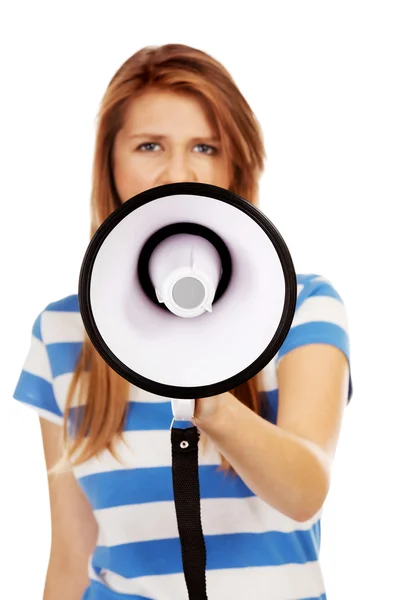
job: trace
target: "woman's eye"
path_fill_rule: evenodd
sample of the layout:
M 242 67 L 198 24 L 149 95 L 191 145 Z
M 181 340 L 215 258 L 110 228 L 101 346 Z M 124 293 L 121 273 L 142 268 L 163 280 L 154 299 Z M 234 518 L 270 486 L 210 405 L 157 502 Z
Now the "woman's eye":
M 205 144 L 199 144 L 195 146 L 196 152 L 213 155 L 212 154 L 217 154 L 217 150 L 215 147 Z
M 153 151 L 157 148 L 155 147 L 159 147 L 159 144 L 150 142 L 152 143 L 147 143 L 141 144 L 138 148 L 139 151 L 143 151 L 144 152 L 149 151 Z

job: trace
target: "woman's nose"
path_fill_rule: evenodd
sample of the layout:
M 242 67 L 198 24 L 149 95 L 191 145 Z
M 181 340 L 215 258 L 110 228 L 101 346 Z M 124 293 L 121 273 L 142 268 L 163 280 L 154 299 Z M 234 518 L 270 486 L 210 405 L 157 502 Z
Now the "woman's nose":
M 181 154 L 175 154 L 167 159 L 164 169 L 161 176 L 161 184 L 185 182 L 193 182 L 197 180 L 195 172 L 188 159 Z

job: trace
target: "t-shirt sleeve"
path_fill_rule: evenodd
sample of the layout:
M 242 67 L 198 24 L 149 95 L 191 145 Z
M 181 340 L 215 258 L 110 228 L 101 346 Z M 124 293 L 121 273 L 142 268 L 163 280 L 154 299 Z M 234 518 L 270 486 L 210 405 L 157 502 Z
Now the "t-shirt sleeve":
M 300 290 L 298 294 L 295 314 L 291 327 L 287 336 L 278 352 L 276 365 L 278 366 L 280 360 L 293 349 L 306 345 L 316 343 L 332 345 L 342 351 L 348 360 L 350 371 L 348 397 L 350 401 L 353 393 L 353 386 L 351 373 L 349 331 L 347 312 L 342 298 L 329 280 L 321 276 L 309 276 L 302 281 Z
M 47 349 L 42 337 L 41 327 L 42 317 L 42 312 L 37 318 L 33 326 L 30 346 L 16 387 L 13 396 L 13 398 L 29 406 L 33 409 L 42 417 L 59 425 L 63 424 L 63 414 L 57 401 L 54 391 L 51 367 Z

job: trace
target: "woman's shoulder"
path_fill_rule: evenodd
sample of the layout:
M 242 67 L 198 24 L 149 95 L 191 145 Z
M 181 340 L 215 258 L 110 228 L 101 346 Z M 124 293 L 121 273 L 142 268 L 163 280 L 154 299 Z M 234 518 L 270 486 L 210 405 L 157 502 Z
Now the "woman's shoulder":
M 83 338 L 84 329 L 79 307 L 78 294 L 73 294 L 51 302 L 39 313 L 34 326 L 34 334 L 47 345 L 55 343 L 82 342 Z
M 334 285 L 332 281 L 326 276 L 322 274 L 318 273 L 308 273 L 306 274 L 296 273 L 297 284 L 302 288 L 306 288 L 310 290 L 323 289 L 327 290 L 329 288 L 334 289 Z
M 33 325 L 31 342 L 13 395 L 15 399 L 33 407 L 41 416 L 60 425 L 62 424 L 66 395 L 71 375 L 75 368 L 84 338 L 84 329 L 80 314 L 77 295 L 71 295 L 48 304 L 36 318 Z
M 312 274 L 296 274 L 297 286 L 297 299 L 296 312 L 306 300 L 312 297 L 321 299 L 330 298 L 338 301 L 343 305 L 343 300 L 338 290 L 331 280 L 322 274 L 310 273 Z
M 52 302 L 46 306 L 45 311 L 56 312 L 63 312 L 72 313 L 79 312 L 79 302 L 77 294 L 73 294 L 58 300 Z
M 349 357 L 349 339 L 348 332 L 349 328 L 347 311 L 342 297 L 330 279 L 320 274 L 297 274 L 297 299 L 294 317 L 289 332 L 278 353 L 278 360 L 290 351 L 300 346 L 315 343 L 331 344 L 340 348 Z

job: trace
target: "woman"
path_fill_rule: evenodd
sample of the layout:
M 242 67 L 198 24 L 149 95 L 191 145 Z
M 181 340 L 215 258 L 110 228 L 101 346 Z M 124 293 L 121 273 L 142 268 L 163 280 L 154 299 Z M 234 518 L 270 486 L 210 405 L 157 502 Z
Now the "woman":
M 294 321 L 278 354 L 258 376 L 225 395 L 197 400 L 194 421 L 207 443 L 200 447 L 199 470 L 202 498 L 202 521 L 207 550 L 207 585 L 209 599 L 262 599 L 297 600 L 326 598 L 319 562 L 320 515 L 329 487 L 331 469 L 344 408 L 351 394 L 348 335 L 345 309 L 339 295 L 327 280 L 317 275 L 298 275 L 298 296 Z M 32 345 L 13 397 L 34 407 L 39 414 L 49 481 L 52 527 L 52 543 L 44 596 L 45 600 L 121 600 L 125 599 L 178 600 L 187 598 L 172 490 L 170 447 L 171 402 L 131 386 L 105 364 L 86 338 L 75 294 L 47 306 L 34 323 Z M 101 104 L 95 148 L 92 197 L 92 235 L 112 211 L 139 192 L 167 183 L 190 181 L 212 184 L 231 190 L 258 206 L 258 183 L 265 155 L 260 129 L 253 113 L 226 70 L 209 55 L 181 44 L 141 50 L 126 61 L 111 80 Z

